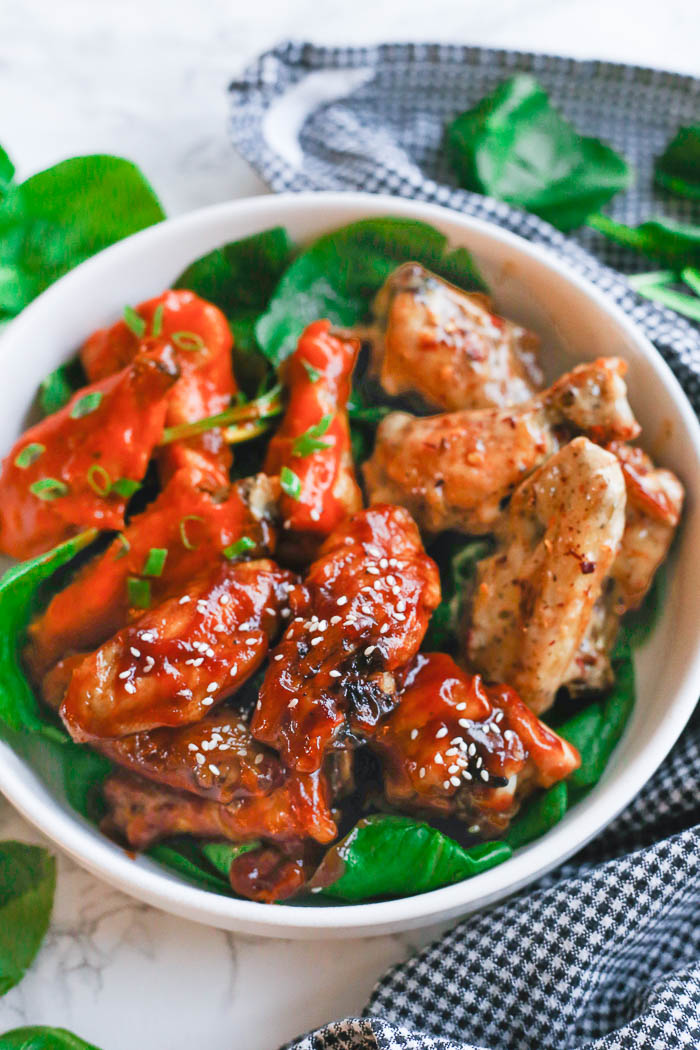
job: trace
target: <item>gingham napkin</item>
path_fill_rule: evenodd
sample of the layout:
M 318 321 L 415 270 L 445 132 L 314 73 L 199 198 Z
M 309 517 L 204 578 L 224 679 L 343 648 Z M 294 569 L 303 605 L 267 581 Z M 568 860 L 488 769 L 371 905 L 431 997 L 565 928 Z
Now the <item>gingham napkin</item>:
M 297 1050 L 675 1050 L 700 1048 L 700 719 L 698 713 L 665 763 L 627 810 L 585 850 L 527 892 L 470 919 L 380 980 L 362 1016 L 336 1022 L 289 1045 Z M 680 125 L 697 122 L 700 105 L 700 79 L 627 66 L 459 46 L 406 44 L 367 48 L 326 48 L 289 42 L 260 57 L 230 88 L 233 143 L 274 190 L 344 189 L 386 193 L 438 203 L 498 224 L 552 250 L 614 299 L 651 339 L 677 375 L 696 411 L 700 411 L 700 331 L 680 317 L 635 295 L 620 272 L 650 268 L 648 263 L 589 230 L 568 239 L 543 221 L 501 203 L 457 188 L 441 147 L 444 125 L 517 70 L 532 72 L 576 128 L 610 142 L 635 165 L 637 186 L 612 205 L 614 217 L 634 225 L 658 211 L 686 221 L 700 221 L 696 203 L 655 197 L 651 182 L 651 163 Z

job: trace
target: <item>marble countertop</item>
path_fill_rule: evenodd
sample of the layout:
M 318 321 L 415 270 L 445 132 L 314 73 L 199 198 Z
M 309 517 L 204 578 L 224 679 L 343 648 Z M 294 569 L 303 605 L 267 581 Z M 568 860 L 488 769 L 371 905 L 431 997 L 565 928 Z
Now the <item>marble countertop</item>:
M 698 74 L 697 0 L 665 0 L 661 15 L 658 0 L 435 0 L 356 0 L 350 14 L 345 0 L 259 0 L 250 6 L 238 0 L 205 0 L 197 6 L 182 0 L 120 0 L 119 4 L 80 0 L 4 0 L 0 7 L 0 140 L 15 161 L 21 178 L 70 154 L 105 151 L 128 156 L 144 168 L 171 216 L 213 202 L 265 192 L 264 185 L 229 145 L 226 133 L 226 83 L 258 52 L 287 37 L 333 43 L 434 39 L 606 58 Z M 105 1050 L 148 1047 L 152 1050 L 184 1050 L 194 1044 L 212 1050 L 270 1050 L 303 1030 L 362 1008 L 378 975 L 434 935 L 436 930 L 356 941 L 305 943 L 255 939 L 217 931 L 161 913 L 106 886 L 61 856 L 52 926 L 38 959 L 22 983 L 0 1000 L 0 1032 L 23 1023 L 65 1026 Z M 0 837 L 40 842 L 42 838 L 0 798 Z

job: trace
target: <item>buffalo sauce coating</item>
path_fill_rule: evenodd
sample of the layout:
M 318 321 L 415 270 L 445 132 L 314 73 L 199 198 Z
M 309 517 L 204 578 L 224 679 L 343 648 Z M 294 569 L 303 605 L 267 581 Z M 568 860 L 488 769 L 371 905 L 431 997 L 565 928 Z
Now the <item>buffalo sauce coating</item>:
M 346 406 L 350 390 L 350 382 L 358 350 L 358 341 L 342 339 L 330 334 L 330 321 L 321 320 L 308 326 L 288 363 L 285 377 L 289 391 L 289 402 L 282 424 L 270 442 L 264 469 L 270 475 L 279 474 L 285 466 L 299 479 L 300 489 L 298 497 L 282 493 L 281 510 L 285 529 L 311 534 L 317 538 L 326 537 L 345 517 L 362 507 L 362 498 L 354 474 Z M 327 426 L 315 439 L 310 434 L 309 439 L 326 447 L 305 448 L 302 436 L 326 418 Z
M 164 726 L 177 726 L 196 722 L 207 714 L 211 707 L 236 691 L 264 660 L 270 642 L 287 610 L 288 592 L 295 577 L 268 560 L 218 566 L 205 576 L 191 582 L 185 595 L 171 598 L 123 629 L 80 663 L 74 670 L 59 713 L 75 741 L 84 742 L 95 738 L 116 737 Z
M 153 448 L 161 438 L 166 414 L 166 395 L 177 379 L 178 371 L 168 347 L 156 352 L 144 353 L 119 372 L 77 392 L 64 407 L 26 431 L 5 459 L 0 477 L 0 551 L 21 559 L 40 554 L 89 526 L 104 530 L 122 528 L 127 499 L 112 486 L 122 479 L 139 482 L 145 474 Z
M 266 795 L 285 781 L 285 772 L 276 754 L 253 740 L 247 725 L 236 711 L 224 706 L 195 724 L 173 728 L 160 728 L 112 740 L 93 741 L 92 746 L 121 766 L 157 782 L 226 804 L 240 798 Z
M 440 599 L 439 575 L 434 563 L 424 552 L 418 531 L 408 512 L 396 506 L 376 506 L 354 515 L 328 538 L 310 569 L 304 585 L 290 596 L 295 617 L 273 654 L 262 686 L 251 726 L 254 737 L 278 749 L 287 767 L 310 772 L 319 768 L 327 751 L 334 746 L 351 743 L 372 733 L 379 720 L 396 702 L 393 671 L 410 661 L 419 648 L 431 614 Z
M 145 324 L 143 335 L 137 335 L 122 319 L 110 328 L 98 330 L 87 340 L 81 351 L 81 361 L 90 380 L 106 377 L 127 364 L 145 347 L 171 346 L 182 376 L 169 395 L 166 425 L 171 426 L 196 421 L 225 411 L 237 389 L 232 370 L 231 354 L 233 342 L 229 326 L 223 313 L 215 306 L 187 290 L 167 290 L 162 295 L 140 304 L 135 311 Z M 167 446 L 160 453 L 161 474 L 167 477 L 189 461 L 206 460 L 226 472 L 232 459 L 219 429 L 214 429 L 199 436 Z
M 190 579 L 219 561 L 223 550 L 244 536 L 254 541 L 259 553 L 264 553 L 274 540 L 264 518 L 256 519 L 238 487 L 218 489 L 218 475 L 185 467 L 176 473 L 156 500 L 143 512 L 133 518 L 123 534 L 115 539 L 105 552 L 84 566 L 69 585 L 55 596 L 30 626 L 25 659 L 34 677 L 39 678 L 68 650 L 90 650 L 99 645 L 127 623 L 130 612 L 128 579 L 141 576 L 151 548 L 168 551 L 160 576 L 149 578 L 152 601 L 157 602 L 183 589 Z
M 331 842 L 338 832 L 330 811 L 326 781 L 321 772 L 310 774 L 287 773 L 283 783 L 264 796 L 239 799 L 226 805 L 146 781 L 130 773 L 119 771 L 105 780 L 104 795 L 109 809 L 103 829 L 119 833 L 134 849 L 145 849 L 157 840 L 179 834 L 238 842 L 262 838 L 283 842 L 296 842 L 300 839 L 311 838 L 322 843 Z
M 474 819 L 481 814 L 510 817 L 514 811 L 514 798 L 537 786 L 546 788 L 567 776 L 581 764 L 576 750 L 544 725 L 507 685 L 485 685 L 480 676 L 469 676 L 444 653 L 419 654 L 403 676 L 399 704 L 378 729 L 371 743 L 381 758 L 385 774 L 385 790 L 388 801 L 401 808 L 424 810 Z

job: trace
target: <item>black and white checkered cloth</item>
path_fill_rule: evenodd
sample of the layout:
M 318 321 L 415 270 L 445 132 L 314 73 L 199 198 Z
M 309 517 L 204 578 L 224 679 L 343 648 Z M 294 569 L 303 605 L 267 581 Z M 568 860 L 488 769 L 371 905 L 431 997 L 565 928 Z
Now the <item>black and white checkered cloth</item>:
M 338 1021 L 291 1044 L 295 1050 L 692 1050 L 700 1049 L 700 718 L 697 714 L 666 762 L 625 812 L 585 850 L 527 892 L 468 920 L 381 979 L 362 1017 Z M 589 230 L 568 239 L 541 220 L 496 201 L 459 189 L 446 163 L 442 143 L 445 124 L 517 70 L 532 72 L 579 131 L 606 139 L 635 165 L 637 184 L 610 209 L 616 218 L 634 224 L 660 212 L 682 220 L 700 222 L 698 204 L 657 196 L 652 187 L 651 164 L 681 124 L 697 123 L 700 112 L 700 80 L 636 67 L 458 46 L 406 44 L 367 48 L 326 48 L 289 42 L 260 57 L 230 88 L 233 143 L 275 191 L 356 190 L 387 193 L 437 203 L 496 223 L 555 252 L 614 299 L 647 334 L 679 378 L 696 410 L 700 412 L 700 331 L 674 313 L 637 297 L 621 273 L 650 268 L 648 263 Z M 274 120 L 274 105 L 285 99 L 284 120 Z

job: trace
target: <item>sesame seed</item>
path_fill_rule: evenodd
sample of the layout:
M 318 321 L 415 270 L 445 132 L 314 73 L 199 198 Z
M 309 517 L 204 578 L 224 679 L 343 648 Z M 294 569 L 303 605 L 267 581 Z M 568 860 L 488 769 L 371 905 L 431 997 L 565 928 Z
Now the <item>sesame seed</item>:
M 453 786 L 458 787 L 460 786 L 460 781 L 459 777 L 455 776 L 451 776 L 450 778 L 450 782 Z
M 378 558 L 381 557 L 381 551 L 375 546 L 368 544 L 365 547 L 365 551 L 370 555 Z
M 479 755 L 476 759 L 475 764 L 477 769 L 480 769 L 483 765 L 483 760 Z
M 448 731 L 447 727 L 443 726 L 435 733 L 436 739 L 440 739 L 448 735 Z
M 486 782 L 488 782 L 489 778 L 489 776 L 488 772 L 484 769 L 482 769 L 480 773 L 481 779 Z
M 133 656 L 137 658 L 141 656 L 141 651 L 136 648 L 132 646 L 131 648 L 130 646 L 130 652 Z
M 315 507 L 310 509 L 309 515 L 312 521 L 317 522 L 320 520 L 321 514 L 319 509 Z
M 410 737 L 411 740 L 415 740 L 418 736 L 418 730 L 419 729 L 415 728 L 411 730 Z
M 205 760 L 205 758 L 203 754 L 200 753 L 195 756 L 196 760 L 196 761 L 200 766 L 204 764 Z
M 199 750 L 197 744 L 195 743 L 189 743 L 188 746 L 188 750 L 191 751 L 195 752 Z
M 214 702 L 214 701 L 213 697 L 205 697 L 202 701 L 202 705 L 206 707 L 211 706 Z
M 284 655 L 283 653 L 278 653 L 272 658 L 276 661 L 279 661 L 283 659 Z
M 482 726 L 483 733 L 488 735 L 490 732 L 490 727 L 488 723 L 483 723 Z
M 183 595 L 179 600 L 178 604 L 183 605 L 191 601 L 191 597 L 188 595 Z
M 406 608 L 406 603 L 404 600 L 400 600 L 400 601 L 396 603 L 396 610 L 399 612 L 404 612 Z
M 421 779 L 425 777 L 426 771 L 424 767 L 419 768 L 419 776 Z
M 380 631 L 379 633 L 383 635 L 384 634 L 390 629 L 389 624 L 385 623 L 380 627 Z
M 136 686 L 130 681 L 126 681 L 124 687 L 125 691 L 133 695 L 136 691 Z
M 288 703 L 288 708 L 291 709 L 295 708 L 298 704 L 298 698 L 294 698 Z
M 209 764 L 209 769 L 214 775 L 219 776 L 220 774 L 220 768 L 213 764 Z
M 465 710 L 466 710 L 467 706 L 466 702 L 462 702 L 456 705 L 456 710 L 460 711 Z
M 332 625 L 336 625 L 342 621 L 342 617 L 338 615 L 334 615 L 330 620 L 330 624 Z
M 214 632 L 220 633 L 225 631 L 228 629 L 226 624 L 222 623 L 218 623 L 213 628 Z
M 475 824 L 470 826 L 469 825 L 468 832 L 471 834 L 475 834 L 479 833 L 480 829 L 480 826 Z
M 367 647 L 366 647 L 364 651 L 364 656 L 367 657 L 371 656 L 371 654 L 375 651 L 376 647 L 377 646 L 371 645 Z
M 386 569 L 388 566 L 388 560 L 385 558 L 381 558 L 380 562 L 379 560 L 379 565 L 380 569 Z
M 470 726 L 470 722 L 466 719 L 459 719 L 457 724 L 463 728 L 469 728 Z
M 405 621 L 406 617 L 402 612 L 398 611 L 394 614 L 396 619 L 402 622 Z
M 371 565 L 367 565 L 369 566 L 366 566 L 366 571 L 371 574 L 374 575 L 379 575 L 380 570 L 375 566 Z
M 256 708 L 256 710 L 260 710 L 262 705 L 260 699 L 258 699 L 255 706 Z
M 396 584 L 396 578 L 393 574 L 388 574 L 386 577 L 387 583 L 391 586 L 397 585 Z
M 434 757 L 435 764 L 444 765 L 444 761 L 442 755 L 438 752 L 437 752 Z
M 208 693 L 212 693 L 216 691 L 219 687 L 219 684 L 216 682 L 211 682 L 207 687 L 207 691 Z
M 280 616 L 284 618 L 291 616 L 291 610 L 287 608 L 280 610 Z
M 348 603 L 348 597 L 344 595 L 340 596 L 337 600 L 337 605 L 341 607 Z
M 463 778 L 466 780 L 470 781 L 474 778 L 472 778 L 472 774 L 466 769 L 465 769 L 462 774 Z
M 329 676 L 333 678 L 340 678 L 341 676 L 341 672 L 335 669 L 333 669 L 329 671 Z
M 220 597 L 219 601 L 222 606 L 228 605 L 231 599 L 229 594 L 224 593 Z
M 126 671 L 121 672 L 118 677 L 121 679 L 125 679 L 129 677 L 132 671 L 128 670 L 124 670 Z
M 494 722 L 495 723 L 491 723 L 491 732 L 497 734 L 497 735 L 501 735 L 501 730 L 498 724 Z
M 445 780 L 443 783 L 443 786 L 445 790 L 449 790 L 450 786 L 450 782 L 449 780 Z
M 264 758 L 264 757 L 263 753 L 259 753 L 254 760 L 254 763 L 256 766 L 261 764 Z
M 143 631 L 140 635 L 141 639 L 146 642 L 151 642 L 155 641 L 156 636 L 155 632 L 151 631 Z
M 398 596 L 401 592 L 401 587 L 397 584 L 393 586 L 392 585 L 391 591 L 394 596 Z
M 317 645 L 323 641 L 323 636 L 321 635 L 317 635 L 311 639 L 311 643 L 312 647 Z
M 468 750 L 468 754 L 473 757 L 476 753 L 477 749 L 475 743 L 473 743 L 473 742 L 469 744 Z
M 448 767 L 448 773 L 452 774 L 456 774 L 459 770 L 459 766 L 455 764 L 452 764 L 452 765 Z

